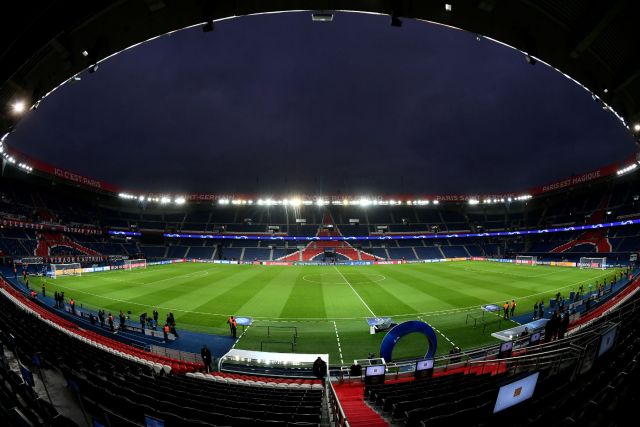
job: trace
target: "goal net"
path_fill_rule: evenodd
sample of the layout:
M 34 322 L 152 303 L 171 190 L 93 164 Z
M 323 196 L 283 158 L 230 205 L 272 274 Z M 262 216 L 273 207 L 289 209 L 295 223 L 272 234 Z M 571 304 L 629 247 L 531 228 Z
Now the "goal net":
M 124 260 L 124 269 L 131 270 L 137 268 L 145 268 L 147 267 L 147 263 L 146 259 L 135 259 L 133 260 Z
M 585 268 L 600 269 L 606 269 L 606 257 L 600 258 L 581 257 L 578 265 L 581 269 Z
M 518 264 L 522 264 L 535 265 L 537 262 L 537 256 L 525 256 L 519 255 L 517 256 L 516 257 L 516 263 Z
M 68 263 L 66 264 L 50 264 L 50 267 L 48 275 L 54 279 L 59 277 L 66 276 L 82 276 L 82 268 L 80 263 Z

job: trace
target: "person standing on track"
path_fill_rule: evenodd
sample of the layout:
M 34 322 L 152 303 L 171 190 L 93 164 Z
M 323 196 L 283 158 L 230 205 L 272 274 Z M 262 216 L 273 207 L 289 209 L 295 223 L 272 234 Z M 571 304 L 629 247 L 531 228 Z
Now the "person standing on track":
M 504 320 L 508 320 L 509 316 L 509 303 L 507 302 L 505 302 L 503 306 L 503 318 Z
M 513 319 L 516 306 L 515 300 L 512 299 L 511 305 L 510 308 L 510 317 Z
M 229 324 L 231 336 L 235 339 L 237 334 L 237 322 L 234 317 L 235 316 L 230 316 L 227 322 Z

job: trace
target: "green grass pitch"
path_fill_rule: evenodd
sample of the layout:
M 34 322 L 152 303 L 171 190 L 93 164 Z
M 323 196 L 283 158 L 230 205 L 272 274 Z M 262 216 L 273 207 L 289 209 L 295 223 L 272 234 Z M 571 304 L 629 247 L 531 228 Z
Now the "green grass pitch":
M 254 317 L 254 323 L 239 340 L 236 348 L 282 352 L 289 352 L 296 332 L 294 351 L 300 353 L 330 353 L 330 364 L 351 364 L 354 359 L 366 357 L 369 352 L 377 353 L 384 333 L 369 334 L 366 317 L 390 316 L 397 322 L 415 319 L 424 320 L 439 331 L 438 354 L 448 352 L 454 344 L 462 348 L 471 348 L 497 341 L 489 333 L 513 326 L 512 321 L 497 323 L 498 315 L 486 313 L 485 321 L 492 320 L 485 331 L 466 323 L 467 314 L 481 315 L 481 305 L 515 299 L 517 303 L 516 315 L 531 312 L 535 301 L 548 300 L 559 291 L 566 295 L 583 284 L 585 288 L 606 278 L 608 283 L 614 272 L 561 267 L 533 266 L 480 262 L 460 261 L 443 263 L 363 266 L 275 266 L 187 263 L 157 266 L 129 271 L 124 270 L 47 280 L 47 292 L 61 291 L 86 307 L 117 312 L 130 310 L 134 319 L 141 313 L 158 308 L 162 320 L 168 311 L 173 311 L 179 328 L 226 335 L 230 332 L 225 322 L 229 314 Z M 413 334 L 403 338 L 394 349 L 394 359 L 422 356 L 427 350 L 426 338 Z

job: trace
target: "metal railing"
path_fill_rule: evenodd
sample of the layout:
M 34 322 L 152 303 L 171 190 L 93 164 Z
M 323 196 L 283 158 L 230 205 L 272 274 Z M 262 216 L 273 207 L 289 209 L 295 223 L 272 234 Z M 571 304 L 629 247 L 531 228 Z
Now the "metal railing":
M 197 363 L 202 363 L 201 355 L 189 352 L 178 350 L 171 349 L 167 348 L 161 346 L 151 345 L 150 350 L 151 353 L 159 356 L 163 356 L 182 361 L 186 362 Z
M 434 370 L 442 372 L 457 369 L 467 372 L 473 369 L 482 372 L 499 369 L 514 369 L 518 372 L 525 369 L 534 369 L 538 367 L 559 366 L 584 361 L 587 344 L 598 338 L 603 331 L 610 328 L 614 324 L 623 323 L 640 309 L 640 298 L 632 294 L 629 300 L 601 316 L 596 324 L 592 324 L 587 327 L 572 331 L 564 338 L 529 346 L 529 336 L 516 338 L 514 342 L 513 351 L 516 355 L 510 358 L 496 359 L 500 348 L 499 344 L 465 350 L 455 354 L 438 356 L 434 360 Z M 403 375 L 409 375 L 414 372 L 416 360 L 390 362 L 386 366 L 388 379 L 396 379 Z M 348 372 L 348 367 L 335 368 L 331 369 L 341 379 L 345 378 Z
M 326 394 L 329 401 L 331 412 L 331 422 L 333 426 L 338 427 L 349 427 L 350 425 L 345 414 L 343 409 L 338 399 L 334 388 L 331 382 L 327 378 L 326 385 Z

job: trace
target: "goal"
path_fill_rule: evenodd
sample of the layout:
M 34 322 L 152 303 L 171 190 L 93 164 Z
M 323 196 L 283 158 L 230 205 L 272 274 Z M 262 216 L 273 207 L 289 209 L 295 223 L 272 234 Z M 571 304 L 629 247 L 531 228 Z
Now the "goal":
M 578 264 L 579 268 L 584 269 L 582 268 L 605 269 L 606 267 L 606 257 L 599 258 L 581 257 Z
M 50 269 L 47 275 L 55 279 L 59 277 L 66 276 L 82 276 L 82 268 L 80 263 L 69 263 L 65 264 L 50 264 Z
M 133 260 L 124 260 L 124 269 L 131 270 L 137 268 L 145 268 L 147 267 L 147 263 L 146 259 L 135 259 Z
M 522 264 L 535 265 L 537 262 L 537 256 L 525 256 L 519 255 L 517 256 L 516 257 L 516 263 L 518 264 Z

